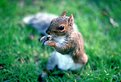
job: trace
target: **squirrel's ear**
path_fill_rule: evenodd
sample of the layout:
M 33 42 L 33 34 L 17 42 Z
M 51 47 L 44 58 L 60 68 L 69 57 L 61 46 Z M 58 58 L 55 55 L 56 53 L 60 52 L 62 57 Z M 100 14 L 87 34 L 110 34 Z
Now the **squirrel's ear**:
M 74 22 L 74 18 L 72 13 L 68 20 L 68 24 L 71 26 L 72 26 Z
M 66 11 L 62 11 L 64 12 L 60 15 L 62 16 L 66 16 Z

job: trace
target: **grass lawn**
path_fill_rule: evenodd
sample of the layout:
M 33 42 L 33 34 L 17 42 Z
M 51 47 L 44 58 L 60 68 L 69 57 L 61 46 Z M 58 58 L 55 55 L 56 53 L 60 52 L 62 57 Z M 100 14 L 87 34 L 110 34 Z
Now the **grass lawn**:
M 72 14 L 73 12 L 75 18 L 75 22 L 78 26 L 79 30 L 82 34 L 84 38 L 85 42 L 85 50 L 88 55 L 89 59 L 89 60 L 86 66 L 82 68 L 82 69 L 75 72 L 67 71 L 63 71 L 65 76 L 61 77 L 55 76 L 50 76 L 45 80 L 48 82 L 121 82 L 121 1 L 119 0 L 64 0 L 45 0 L 41 1 L 37 0 L 25 0 L 25 2 L 22 2 L 22 0 L 0 0 L 0 82 L 36 82 L 39 74 L 40 74 L 43 68 L 46 64 L 49 54 L 52 50 L 51 48 L 47 47 L 42 47 L 40 42 L 38 42 L 38 39 L 39 35 L 36 30 L 22 24 L 22 18 L 30 14 L 34 14 L 38 12 L 42 12 L 42 11 L 59 15 L 62 11 L 66 10 L 68 15 Z M 53 73 L 63 72 L 61 71 L 57 71 L 57 70 Z

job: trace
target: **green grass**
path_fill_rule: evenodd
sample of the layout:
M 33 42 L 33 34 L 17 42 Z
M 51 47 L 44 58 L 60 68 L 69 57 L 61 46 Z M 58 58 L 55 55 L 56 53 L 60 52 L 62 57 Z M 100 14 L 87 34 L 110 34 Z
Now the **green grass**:
M 59 15 L 62 11 L 66 10 L 69 16 L 72 12 L 74 15 L 76 24 L 78 25 L 79 30 L 82 34 L 84 38 L 85 42 L 85 50 L 88 55 L 89 59 L 89 60 L 86 66 L 80 70 L 79 70 L 74 73 L 70 71 L 68 71 L 64 72 L 64 77 L 50 76 L 46 79 L 49 82 L 120 82 L 121 80 L 121 19 L 121 11 L 120 9 L 121 5 L 121 1 L 119 0 L 80 0 L 71 0 L 73 1 L 68 0 L 64 1 L 65 0 L 57 0 L 47 1 L 49 0 L 41 1 L 37 1 L 33 3 L 32 4 L 32 0 L 26 0 L 25 5 L 21 7 L 19 0 L 1 0 L 0 3 L 0 82 L 18 82 L 16 81 L 25 82 L 36 82 L 39 74 L 40 74 L 43 68 L 46 64 L 48 58 L 51 51 L 52 50 L 48 47 L 43 48 L 39 42 L 38 41 L 39 34 L 33 29 L 26 26 L 22 24 L 22 18 L 27 15 L 32 14 L 34 14 L 41 11 L 45 11 L 49 13 L 53 13 Z M 111 17 L 120 25 L 117 27 L 113 26 L 110 22 L 109 19 Z M 61 71 L 55 71 L 55 73 L 59 72 L 63 72 Z

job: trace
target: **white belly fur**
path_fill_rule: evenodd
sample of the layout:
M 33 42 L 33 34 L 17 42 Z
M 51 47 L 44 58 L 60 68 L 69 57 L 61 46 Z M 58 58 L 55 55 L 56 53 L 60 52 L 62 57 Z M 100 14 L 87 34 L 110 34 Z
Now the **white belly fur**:
M 54 51 L 51 55 L 50 60 L 51 60 L 55 61 L 53 62 L 57 64 L 55 65 L 57 65 L 59 69 L 64 70 L 75 70 L 80 68 L 83 66 L 81 64 L 77 63 L 74 62 L 70 54 L 67 54 L 63 55 L 60 53 L 56 51 Z M 52 64 L 50 63 L 48 64 L 54 65 L 56 64 Z

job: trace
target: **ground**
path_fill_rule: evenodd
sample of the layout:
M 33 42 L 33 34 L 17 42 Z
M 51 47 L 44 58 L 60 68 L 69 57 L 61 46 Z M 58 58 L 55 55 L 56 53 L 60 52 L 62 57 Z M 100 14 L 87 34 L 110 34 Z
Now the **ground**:
M 45 12 L 52 13 L 57 15 L 61 14 L 62 11 L 66 10 L 68 16 L 72 13 L 74 14 L 75 22 L 78 26 L 79 30 L 82 34 L 85 41 L 85 51 L 88 55 L 89 59 L 88 63 L 81 69 L 74 72 L 68 71 L 64 71 L 63 70 L 64 75 L 62 77 L 56 76 L 50 76 L 45 80 L 48 82 L 120 82 L 121 80 L 121 15 L 121 11 L 120 9 L 121 5 L 121 1 L 119 0 L 50 0 L 52 1 L 46 0 L 41 0 L 43 1 L 35 0 L 25 0 L 27 1 L 21 0 L 1 0 L 0 3 L 0 82 L 36 82 L 39 74 L 40 74 L 43 68 L 46 64 L 49 54 L 52 50 L 51 48 L 47 47 L 43 47 L 39 41 L 38 42 L 39 35 L 36 30 L 22 24 L 22 18 L 30 14 L 34 14 L 38 12 Z M 54 74 L 58 73 L 63 71 L 55 70 Z

